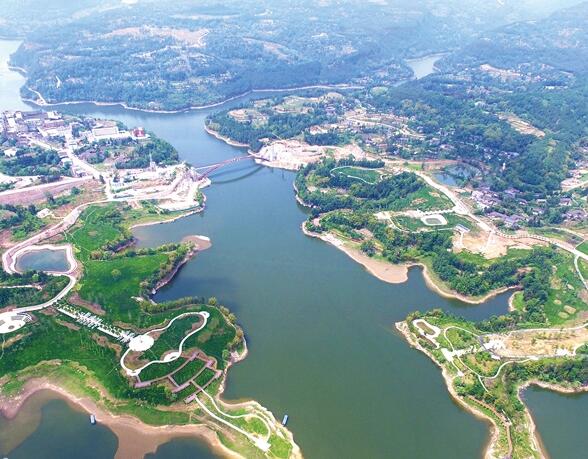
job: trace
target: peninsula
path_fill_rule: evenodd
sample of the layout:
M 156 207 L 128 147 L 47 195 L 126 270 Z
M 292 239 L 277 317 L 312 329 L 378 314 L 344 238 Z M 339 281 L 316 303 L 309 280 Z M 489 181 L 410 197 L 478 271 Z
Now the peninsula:
M 189 259 L 212 245 L 208 237 L 196 236 L 154 248 L 135 248 L 131 227 L 175 219 L 204 208 L 205 199 L 200 189 L 210 182 L 184 164 L 179 164 L 173 147 L 139 128 L 133 130 L 105 121 L 64 117 L 59 114 L 4 112 L 4 118 L 16 120 L 14 130 L 3 131 L 5 142 L 17 135 L 20 120 L 37 129 L 27 129 L 27 145 L 11 157 L 5 150 L 2 167 L 15 169 L 36 162 L 34 173 L 55 173 L 48 189 L 34 177 L 26 181 L 16 175 L 9 189 L 0 194 L 5 210 L 13 224 L 5 226 L 0 324 L 3 357 L 0 361 L 0 411 L 11 418 L 31 395 L 46 388 L 56 391 L 99 417 L 118 434 L 121 419 L 146 432 L 199 435 L 224 454 L 241 457 L 302 457 L 288 430 L 255 401 L 233 404 L 221 400 L 228 369 L 247 355 L 246 341 L 234 315 L 214 298 L 191 297 L 156 303 L 152 298 Z M 34 271 L 21 266 L 21 259 L 28 253 L 40 257 L 49 251 L 65 253 L 67 267 Z M 40 188 L 57 193 L 39 198 L 34 191 Z M 43 135 L 47 129 L 61 129 L 62 136 Z M 69 185 L 73 179 L 85 184 L 83 189 Z M 26 213 L 16 202 L 28 203 Z M 56 164 L 46 167 L 50 157 Z

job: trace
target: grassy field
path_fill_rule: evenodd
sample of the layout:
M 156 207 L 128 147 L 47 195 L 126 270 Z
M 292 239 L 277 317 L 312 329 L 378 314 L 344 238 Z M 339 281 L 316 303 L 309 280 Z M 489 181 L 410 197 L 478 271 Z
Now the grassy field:
M 579 268 L 584 278 L 584 279 L 588 281 L 588 262 L 587 262 L 583 260 L 579 260 Z
M 132 297 L 140 296 L 141 284 L 145 279 L 158 272 L 161 265 L 168 261 L 168 255 L 161 254 L 117 258 L 109 260 L 87 260 L 84 264 L 84 275 L 80 282 L 79 293 L 81 298 L 101 305 L 109 314 L 115 320 L 131 321 L 139 312 L 139 305 Z
M 343 167 L 337 167 L 330 172 L 333 174 L 337 174 L 360 180 L 369 184 L 374 184 L 378 182 L 381 178 L 381 174 L 378 170 L 366 168 L 357 167 L 353 166 L 345 166 Z
M 155 363 L 142 370 L 140 374 L 141 381 L 146 381 L 155 379 L 160 378 L 169 374 L 181 366 L 186 360 L 185 358 L 181 357 L 177 359 L 170 362 L 162 363 Z
M 176 373 L 174 375 L 174 380 L 180 385 L 186 382 L 200 371 L 204 367 L 205 363 L 199 359 L 195 359 L 189 363 Z
M 586 254 L 588 254 L 588 241 L 584 241 L 579 245 L 577 246 L 577 250 L 578 250 Z
M 476 343 L 477 339 L 453 329 L 441 334 L 437 339 L 442 348 L 453 350 L 445 336 L 449 337 L 455 349 L 464 350 L 465 354 L 449 363 L 440 349 L 436 349 L 427 340 L 420 338 L 409 316 L 409 325 L 412 335 L 436 362 L 445 369 L 447 375 L 454 376 L 451 380 L 446 379 L 460 399 L 469 404 L 473 404 L 483 412 L 497 421 L 500 435 L 497 445 L 505 450 L 494 450 L 501 458 L 507 454 L 508 439 L 506 438 L 505 419 L 511 425 L 510 434 L 514 450 L 511 458 L 536 457 L 531 440 L 532 431 L 524 410 L 524 398 L 520 398 L 519 388 L 527 381 L 538 380 L 567 387 L 579 387 L 585 384 L 586 375 L 581 372 L 584 364 L 581 358 L 570 357 L 542 358 L 543 347 L 540 343 L 536 348 L 539 352 L 536 360 L 517 362 L 506 357 L 498 361 L 493 359 L 489 353 L 469 350 L 472 343 Z M 486 334 L 477 328 L 477 324 L 437 311 L 425 317 L 427 321 L 442 328 L 452 325 L 470 330 L 477 335 Z M 483 380 L 483 387 L 478 376 L 470 370 L 486 376 L 493 376 L 504 362 L 509 361 L 514 362 L 501 368 L 501 377 Z M 521 339 L 513 337 L 510 343 L 511 349 L 527 352 L 526 348 L 521 348 Z M 535 339 L 540 340 L 544 332 L 538 332 L 537 337 L 529 336 L 526 341 L 535 347 Z M 509 338 L 510 328 L 505 328 L 502 332 L 505 339 Z M 458 375 L 457 368 L 464 373 Z
M 432 188 L 425 184 L 422 188 L 415 192 L 410 193 L 394 201 L 386 208 L 380 210 L 399 211 L 409 210 L 432 211 L 447 210 L 453 206 L 452 202 L 444 195 L 437 192 Z
M 222 352 L 227 349 L 229 344 L 235 339 L 236 333 L 235 327 L 227 321 L 227 320 L 217 308 L 204 306 L 203 309 L 210 313 L 209 321 L 204 329 L 199 333 L 191 336 L 185 343 L 185 349 L 199 348 L 209 356 L 214 357 L 217 361 L 217 368 L 224 369 L 225 365 L 225 359 Z
M 549 296 L 545 306 L 545 312 L 551 325 L 557 325 L 565 322 L 577 316 L 578 312 L 588 310 L 588 303 L 585 289 L 575 269 L 572 257 L 566 254 L 564 263 L 560 263 L 554 267 L 555 274 L 552 278 L 549 292 Z M 581 296 L 583 291 L 584 297 Z
M 451 201 L 443 194 L 439 193 L 427 185 L 415 193 L 412 193 L 409 197 L 410 201 L 406 208 L 425 211 L 436 210 L 443 210 L 450 209 L 453 205 Z
M 115 351 L 109 347 L 99 344 L 92 336 L 93 332 L 85 327 L 75 331 L 56 322 L 54 318 L 38 314 L 38 322 L 26 328 L 31 333 L 25 338 L 17 342 L 8 348 L 11 352 L 5 352 L 3 357 L 0 361 L 0 374 L 5 374 L 23 369 L 41 362 L 56 359 L 60 359 L 79 363 L 95 374 L 112 395 L 118 398 L 130 398 L 133 393 L 126 378 L 121 373 Z M 140 395 L 147 396 L 155 394 L 151 388 Z M 64 316 L 60 316 L 60 320 L 65 321 Z
M 39 304 L 54 298 L 59 292 L 65 288 L 69 281 L 68 277 L 62 276 L 52 276 L 47 281 L 42 284 L 41 289 L 31 287 L 13 288 L 0 288 L 0 308 L 4 308 L 8 306 L 16 306 L 21 307 Z
M 455 214 L 443 214 L 443 217 L 447 220 L 447 225 L 440 225 L 430 226 L 423 223 L 421 219 L 404 216 L 397 216 L 393 218 L 394 222 L 401 228 L 411 231 L 421 231 L 419 230 L 433 231 L 443 229 L 445 230 L 452 229 L 459 224 L 471 230 L 476 228 L 473 222 L 466 218 Z
M 576 245 L 580 244 L 583 240 L 582 238 L 566 231 L 556 228 L 532 228 L 528 230 L 533 233 L 552 238 L 564 241 L 572 245 Z M 588 242 L 585 247 L 588 251 Z
M 23 387 L 24 381 L 36 377 L 47 377 L 75 395 L 91 397 L 113 414 L 129 414 L 139 417 L 143 422 L 154 425 L 195 423 L 204 422 L 201 417 L 192 421 L 196 406 L 185 406 L 181 401 L 196 389 L 191 388 L 179 395 L 171 394 L 168 384 L 159 384 L 139 389 L 134 388 L 131 380 L 123 374 L 119 361 L 124 346 L 108 335 L 81 325 L 64 315 L 51 309 L 34 314 L 37 320 L 26 325 L 26 331 L 5 344 L 0 355 L 0 394 L 10 391 L 14 394 Z M 106 311 L 105 322 L 123 321 L 133 325 L 133 331 L 140 333 L 146 326 L 163 324 L 184 311 L 207 310 L 210 316 L 205 328 L 187 340 L 185 349 L 199 349 L 216 360 L 218 369 L 224 369 L 231 351 L 244 345 L 234 341 L 242 332 L 233 324 L 234 318 L 226 311 L 210 305 L 195 304 L 200 300 L 192 298 L 179 302 L 183 306 L 160 313 L 147 313 L 133 297 L 143 295 L 158 279 L 181 261 L 188 250 L 186 246 L 169 246 L 156 250 L 115 252 L 129 240 L 128 226 L 134 221 L 122 206 L 111 204 L 105 206 L 93 206 L 85 210 L 76 226 L 63 237 L 74 246 L 76 256 L 83 266 L 83 273 L 77 286 L 77 292 L 81 298 L 98 304 Z M 191 330 L 195 317 L 190 317 L 186 322 L 170 329 L 171 333 L 162 340 L 157 340 L 155 349 L 177 348 L 181 339 Z M 143 380 L 165 375 L 178 369 L 186 360 L 182 357 L 173 362 L 148 367 L 141 375 Z M 197 374 L 204 364 L 201 360 L 190 363 L 177 374 L 182 383 Z M 243 437 L 235 436 L 231 441 L 231 447 L 237 451 L 257 450 Z M 216 374 L 215 370 L 205 369 L 198 375 L 198 383 L 205 386 Z M 217 379 L 206 389 L 209 394 L 216 394 L 221 386 L 221 380 Z M 290 451 L 291 445 L 278 443 L 276 452 Z M 258 457 L 257 454 L 244 454 L 244 457 Z M 55 277 L 50 280 L 57 283 L 63 279 Z M 255 431 L 256 425 L 246 427 Z M 175 403 L 173 408 L 165 407 Z
M 77 288 L 80 298 L 98 304 L 109 314 L 111 319 L 132 322 L 137 319 L 140 312 L 139 302 L 132 298 L 142 296 L 142 282 L 157 275 L 171 257 L 165 253 L 157 253 L 135 256 L 105 257 L 109 243 L 115 245 L 128 240 L 130 235 L 125 226 L 132 218 L 120 204 L 111 203 L 103 206 L 93 205 L 84 211 L 75 227 L 65 235 L 65 239 L 73 244 L 77 258 L 83 263 L 84 273 Z M 139 210 L 132 215 L 143 215 L 147 211 Z
M 223 351 L 228 348 L 230 343 L 235 339 L 236 331 L 235 327 L 229 322 L 217 308 L 206 306 L 200 306 L 195 309 L 208 311 L 210 315 L 207 323 L 204 329 L 188 338 L 184 345 L 184 350 L 188 351 L 192 349 L 200 349 L 207 355 L 216 359 L 218 368 L 221 369 L 225 366 Z M 190 331 L 193 324 L 197 322 L 197 318 L 191 316 L 175 321 L 170 328 L 163 333 L 156 341 L 152 348 L 145 353 L 145 358 L 151 360 L 160 359 L 163 353 L 170 350 L 177 350 L 180 342 Z
M 122 236 L 122 230 L 120 226 L 120 220 L 117 218 L 113 218 L 113 212 L 115 212 L 117 207 L 114 203 L 103 206 L 92 206 L 85 210 L 80 217 L 76 226 L 73 230 L 67 233 L 65 237 L 67 241 L 72 243 L 77 250 L 76 257 L 83 262 L 89 259 L 92 251 L 101 249 L 105 244 Z
M 145 353 L 144 357 L 151 359 L 161 359 L 162 355 L 168 351 L 177 349 L 182 339 L 189 333 L 193 326 L 201 322 L 203 318 L 199 315 L 192 315 L 181 319 L 175 320 L 172 325 L 159 336 L 152 347 L 147 351 Z
M 207 368 L 199 374 L 195 381 L 196 384 L 202 387 L 206 385 L 215 375 L 215 372 L 212 370 Z

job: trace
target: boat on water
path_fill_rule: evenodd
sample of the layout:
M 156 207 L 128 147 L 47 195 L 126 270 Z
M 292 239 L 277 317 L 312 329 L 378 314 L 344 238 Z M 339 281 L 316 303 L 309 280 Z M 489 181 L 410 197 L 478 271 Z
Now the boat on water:
M 97 424 L 96 423 L 96 418 L 94 414 L 91 414 L 90 417 L 90 423 L 93 425 Z
M 282 420 L 282 425 L 285 426 L 286 426 L 287 423 L 289 418 L 288 414 L 285 414 Z

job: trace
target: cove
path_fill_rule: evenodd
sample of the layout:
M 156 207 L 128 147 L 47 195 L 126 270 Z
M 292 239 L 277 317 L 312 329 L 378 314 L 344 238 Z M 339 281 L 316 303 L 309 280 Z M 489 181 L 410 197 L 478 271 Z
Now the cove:
M 101 425 L 90 425 L 88 414 L 72 409 L 64 400 L 54 395 L 41 392 L 31 396 L 32 400 L 28 400 L 24 403 L 35 405 L 37 399 L 43 402 L 38 418 L 38 407 L 29 410 L 25 410 L 17 415 L 18 422 L 22 424 L 21 429 L 26 429 L 28 422 L 38 422 L 38 426 L 32 434 L 23 442 L 10 451 L 5 450 L 4 446 L 0 443 L 0 453 L 5 454 L 12 459 L 25 459 L 35 457 L 47 459 L 70 459 L 82 457 L 90 459 L 99 459 L 107 457 L 113 457 L 118 447 L 118 441 L 115 435 L 107 428 Z M 5 431 L 6 420 L 0 418 L 0 430 Z M 18 436 L 19 432 L 9 432 Z
M 548 454 L 555 459 L 574 459 L 585 456 L 588 449 L 588 429 L 583 421 L 588 411 L 588 394 L 562 394 L 535 387 L 530 387 L 523 393 L 523 398 L 527 403 L 536 425 L 544 447 Z

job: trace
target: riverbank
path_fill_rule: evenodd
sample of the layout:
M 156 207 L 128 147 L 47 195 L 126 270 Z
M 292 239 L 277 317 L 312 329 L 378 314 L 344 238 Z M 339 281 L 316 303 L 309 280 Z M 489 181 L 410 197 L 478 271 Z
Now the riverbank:
M 191 106 L 174 110 L 152 109 L 132 106 L 123 101 L 119 101 L 107 102 L 90 100 L 55 102 L 48 102 L 40 92 L 27 86 L 27 90 L 37 95 L 38 99 L 22 98 L 23 101 L 31 103 L 41 107 L 57 107 L 63 105 L 93 104 L 97 106 L 119 106 L 127 110 L 157 114 L 174 114 L 183 113 L 191 111 L 204 110 L 215 108 L 247 96 L 258 93 L 283 93 L 317 89 L 330 90 L 345 90 L 362 89 L 364 86 L 348 85 L 311 85 L 291 88 L 263 89 L 253 89 L 234 96 L 229 97 L 219 101 L 208 104 Z M 23 68 L 18 73 L 26 77 L 27 73 Z
M 0 398 L 0 413 L 6 418 L 10 420 L 14 419 L 27 401 L 37 393 L 47 391 L 64 400 L 77 409 L 96 416 L 98 422 L 105 425 L 115 434 L 119 441 L 119 445 L 115 458 L 122 459 L 137 457 L 143 457 L 149 453 L 154 453 L 160 445 L 165 443 L 174 438 L 184 436 L 196 437 L 206 442 L 217 452 L 228 458 L 242 458 L 244 457 L 225 447 L 213 430 L 203 424 L 179 426 L 175 425 L 151 426 L 130 415 L 114 415 L 106 410 L 89 397 L 77 395 L 46 379 L 42 378 L 28 381 L 23 390 L 17 397 L 8 399 Z
M 359 250 L 350 247 L 345 245 L 344 241 L 329 233 L 315 233 L 307 230 L 304 221 L 301 226 L 302 232 L 307 236 L 317 238 L 334 246 L 343 252 L 355 261 L 360 264 L 371 274 L 383 281 L 394 284 L 407 282 L 408 278 L 408 270 L 411 265 L 396 265 L 369 257 Z
M 200 208 L 172 217 L 168 219 L 159 220 L 155 220 L 144 222 L 134 224 L 128 227 L 130 231 L 136 228 L 156 225 L 170 223 L 183 218 L 203 211 L 205 209 Z
M 193 217 L 175 222 L 166 227 L 150 226 L 141 231 L 141 245 L 145 247 L 180 241 L 185 234 L 206 234 L 214 238 L 215 248 L 187 265 L 182 273 L 161 295 L 162 301 L 193 295 L 205 297 L 217 296 L 222 303 L 233 305 L 245 326 L 251 358 L 231 370 L 224 397 L 228 400 L 254 399 L 271 409 L 280 420 L 286 411 L 290 416 L 289 426 L 306 456 L 328 459 L 347 457 L 387 457 L 391 455 L 420 459 L 439 456 L 460 459 L 476 458 L 486 438 L 486 427 L 460 412 L 439 385 L 440 380 L 436 367 L 407 348 L 404 340 L 390 339 L 389 328 L 380 326 L 401 320 L 413 306 L 423 310 L 433 305 L 460 314 L 476 317 L 494 313 L 501 305 L 478 308 L 464 308 L 437 296 L 424 286 L 416 272 L 414 282 L 391 288 L 390 284 L 366 278 L 365 270 L 348 266 L 346 256 L 300 234 L 297 226 L 305 218 L 300 207 L 292 201 L 291 176 L 262 170 L 254 175 L 219 185 L 210 191 L 212 205 L 202 218 Z M 81 106 L 74 111 L 85 116 L 112 118 L 134 126 L 142 126 L 179 148 L 182 159 L 194 164 L 212 164 L 242 154 L 237 150 L 213 139 L 202 129 L 207 112 L 172 115 L 145 114 L 116 107 L 107 110 L 93 105 Z M 364 390 L 358 391 L 353 379 L 356 374 L 372 374 L 361 382 Z M 324 271 L 320 267 L 335 263 L 347 264 L 345 269 Z M 54 424 L 48 432 L 64 435 L 62 426 Z M 254 256 L 260 252 L 281 254 L 278 258 Z M 340 380 L 336 390 L 327 390 L 331 380 Z M 405 366 L 381 365 L 387 361 L 405 362 Z M 82 445 L 78 456 L 84 456 L 91 446 Z M 182 448 L 168 448 L 171 456 Z M 415 446 L 415 438 L 428 440 Z M 333 331 L 325 340 L 325 330 Z M 405 422 L 413 416 L 416 422 Z M 40 444 L 32 439 L 30 446 Z M 243 99 L 230 104 L 240 105 Z
M 368 272 L 384 282 L 395 284 L 405 283 L 408 279 L 408 272 L 411 267 L 420 267 L 427 286 L 441 296 L 451 299 L 455 299 L 472 305 L 481 304 L 498 295 L 517 288 L 517 286 L 507 287 L 494 290 L 481 297 L 471 297 L 463 295 L 444 286 L 440 286 L 427 265 L 421 262 L 414 262 L 403 264 L 394 264 L 368 256 L 359 250 L 344 244 L 346 243 L 331 233 L 314 233 L 306 229 L 304 221 L 301 226 L 303 233 L 307 236 L 317 238 L 334 246 L 345 253 L 356 262 L 361 264 Z M 298 201 L 301 205 L 305 205 L 303 201 Z
M 248 148 L 249 144 L 238 142 L 229 138 L 230 137 L 222 136 L 218 131 L 212 130 L 209 126 L 205 124 L 204 127 L 205 132 L 217 139 L 224 142 L 229 145 L 240 148 Z
M 173 279 L 183 266 L 196 256 L 197 253 L 201 251 L 206 250 L 213 245 L 209 237 L 194 235 L 192 236 L 187 236 L 180 242 L 184 243 L 188 243 L 192 245 L 192 247 L 181 261 L 167 274 L 160 280 L 157 283 L 153 289 L 151 295 L 155 295 L 156 292 L 173 280 Z
M 411 346 L 427 355 L 442 371 L 442 375 L 447 388 L 453 398 L 461 404 L 469 413 L 483 417 L 493 424 L 491 439 L 487 446 L 485 456 L 487 458 L 505 457 L 506 448 L 508 447 L 507 457 L 527 457 L 548 458 L 549 456 L 538 431 L 531 413 L 525 402 L 524 391 L 531 386 L 535 386 L 555 392 L 565 394 L 578 394 L 588 392 L 588 386 L 552 383 L 539 380 L 536 375 L 533 379 L 525 381 L 512 380 L 513 390 L 521 407 L 508 414 L 492 401 L 497 397 L 486 398 L 487 402 L 478 399 L 481 395 L 463 395 L 457 394 L 466 377 L 445 353 L 448 349 L 440 349 L 444 352 L 430 350 L 419 342 L 418 335 L 411 327 L 407 319 L 395 324 L 396 328 Z M 488 385 L 497 376 L 491 376 L 486 381 Z M 480 383 L 486 388 L 481 378 Z M 448 328 L 442 334 L 447 338 L 445 334 Z M 496 456 L 499 450 L 501 455 Z
M 180 401 L 171 405 L 154 405 L 137 402 L 130 398 L 119 399 L 113 396 L 96 376 L 85 367 L 74 362 L 58 360 L 45 361 L 0 379 L 0 415 L 14 422 L 15 435 L 6 434 L 13 440 L 8 448 L 13 451 L 35 429 L 22 431 L 17 416 L 25 405 L 37 393 L 50 390 L 85 412 L 95 415 L 98 422 L 109 428 L 119 438 L 119 448 L 115 457 L 121 459 L 141 457 L 148 453 L 156 451 L 157 447 L 173 438 L 185 436 L 195 437 L 206 442 L 215 452 L 223 457 L 238 458 L 261 457 L 255 429 L 247 428 L 245 432 L 242 425 L 233 423 L 232 418 L 243 417 L 248 421 L 255 418 L 262 419 L 273 442 L 285 442 L 289 445 L 287 454 L 279 453 L 277 457 L 301 459 L 302 455 L 290 432 L 277 421 L 271 412 L 254 400 L 232 404 L 221 399 L 228 370 L 233 364 L 244 359 L 248 352 L 245 340 L 238 350 L 234 351 L 223 372 L 219 390 L 214 396 L 207 394 L 203 399 L 195 400 L 202 408 L 201 412 L 196 404 L 185 404 Z M 204 406 L 213 407 L 223 418 L 213 413 Z M 231 414 L 219 410 L 219 405 Z M 44 403 L 36 408 L 38 412 Z
M 463 409 L 477 418 L 482 420 L 490 425 L 490 435 L 484 449 L 484 459 L 502 459 L 503 455 L 499 454 L 497 450 L 500 434 L 500 429 L 495 419 L 485 413 L 481 410 L 469 404 L 462 398 L 458 395 L 453 385 L 453 378 L 447 369 L 437 361 L 434 357 L 428 350 L 421 346 L 413 336 L 406 321 L 396 322 L 395 327 L 407 342 L 410 346 L 422 352 L 429 357 L 434 364 L 441 369 L 442 376 L 446 384 L 447 389 L 452 399 Z
M 588 386 L 584 387 L 572 387 L 559 385 L 538 380 L 531 380 L 520 386 L 517 392 L 517 396 L 525 408 L 525 415 L 528 421 L 531 437 L 537 450 L 541 452 L 543 458 L 549 459 L 550 457 L 538 431 L 534 420 L 530 411 L 523 402 L 523 395 L 526 389 L 532 386 L 534 386 L 561 394 L 565 394 L 569 395 L 576 394 L 580 394 L 588 392 Z

